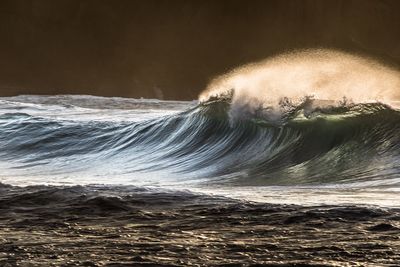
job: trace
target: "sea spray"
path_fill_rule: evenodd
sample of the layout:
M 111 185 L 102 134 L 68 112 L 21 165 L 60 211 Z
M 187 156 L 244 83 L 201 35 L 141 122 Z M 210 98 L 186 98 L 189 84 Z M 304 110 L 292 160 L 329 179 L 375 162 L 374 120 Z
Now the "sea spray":
M 258 62 L 239 67 L 214 79 L 201 94 L 199 98 L 203 103 L 213 97 L 229 94 L 232 94 L 230 114 L 232 118 L 241 119 L 258 114 L 262 111 L 266 118 L 273 120 L 280 120 L 288 110 L 292 110 L 293 106 L 309 104 L 311 99 L 315 100 L 312 105 L 343 105 L 343 102 L 362 103 L 380 102 L 392 104 L 400 99 L 400 71 L 370 58 L 334 50 L 322 49 L 308 49 L 281 54 Z

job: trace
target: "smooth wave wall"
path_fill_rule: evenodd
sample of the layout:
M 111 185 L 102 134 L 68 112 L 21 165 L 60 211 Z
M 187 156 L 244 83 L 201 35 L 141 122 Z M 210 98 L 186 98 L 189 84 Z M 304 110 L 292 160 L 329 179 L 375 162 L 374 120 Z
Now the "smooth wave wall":
M 40 176 L 58 176 L 61 181 L 79 180 L 83 177 L 90 176 L 93 182 L 100 181 L 104 183 L 116 181 L 122 176 L 130 178 L 122 183 L 136 183 L 150 175 L 159 182 L 166 177 L 169 182 L 202 183 L 211 183 L 235 185 L 287 185 L 355 183 L 364 186 L 392 186 L 399 184 L 400 112 L 382 103 L 360 104 L 346 104 L 322 107 L 313 104 L 314 100 L 306 100 L 307 106 L 303 103 L 290 109 L 280 121 L 269 120 L 260 112 L 245 120 L 231 120 L 232 99 L 224 97 L 211 100 L 178 113 L 140 121 L 86 121 L 62 120 L 13 112 L 3 113 L 0 117 L 0 157 L 2 161 L 3 175 L 10 177 L 21 175 Z

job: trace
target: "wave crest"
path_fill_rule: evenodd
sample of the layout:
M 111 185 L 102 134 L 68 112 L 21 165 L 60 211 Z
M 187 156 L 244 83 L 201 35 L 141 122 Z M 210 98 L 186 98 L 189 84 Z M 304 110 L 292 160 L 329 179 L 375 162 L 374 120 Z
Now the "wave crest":
M 261 111 L 268 118 L 272 120 L 280 120 L 286 116 L 287 112 L 298 106 L 307 106 L 312 102 L 313 106 L 319 105 L 340 106 L 349 103 L 366 103 L 379 102 L 392 105 L 400 99 L 400 72 L 393 67 L 387 66 L 382 63 L 369 58 L 338 51 L 325 49 L 309 49 L 282 54 L 257 63 L 250 64 L 236 69 L 213 80 L 199 98 L 202 103 L 217 98 L 229 96 L 232 103 L 230 115 L 234 118 L 242 118 L 250 114 L 252 115 Z

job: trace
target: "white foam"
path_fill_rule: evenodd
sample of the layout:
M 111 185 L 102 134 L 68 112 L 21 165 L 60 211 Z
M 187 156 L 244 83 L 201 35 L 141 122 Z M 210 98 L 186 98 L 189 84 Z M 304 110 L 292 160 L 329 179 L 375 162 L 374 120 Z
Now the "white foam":
M 225 94 L 234 89 L 231 110 L 231 115 L 242 116 L 261 107 L 269 107 L 270 116 L 279 118 L 281 113 L 285 111 L 281 104 L 282 99 L 286 98 L 295 105 L 303 102 L 305 97 L 310 97 L 320 100 L 328 100 L 340 103 L 345 98 L 355 103 L 376 102 L 381 102 L 389 104 L 400 100 L 400 73 L 398 69 L 369 58 L 339 51 L 324 49 L 310 49 L 291 52 L 268 58 L 263 61 L 242 66 L 214 79 L 200 96 L 200 101 L 205 101 L 211 97 Z

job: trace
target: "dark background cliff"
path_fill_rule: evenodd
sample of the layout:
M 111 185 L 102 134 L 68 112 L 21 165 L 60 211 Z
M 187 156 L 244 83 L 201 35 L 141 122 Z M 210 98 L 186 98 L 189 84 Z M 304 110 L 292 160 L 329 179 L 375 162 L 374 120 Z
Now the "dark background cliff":
M 261 59 L 273 54 L 290 49 L 308 47 L 330 47 L 369 54 L 396 64 L 400 62 L 400 1 L 342 0 L 269 1 L 199 0 L 144 0 L 140 1 L 126 0 L 1 0 L 0 8 L 0 95 L 31 94 L 83 94 L 174 99 L 195 99 L 211 78 L 241 64 Z

